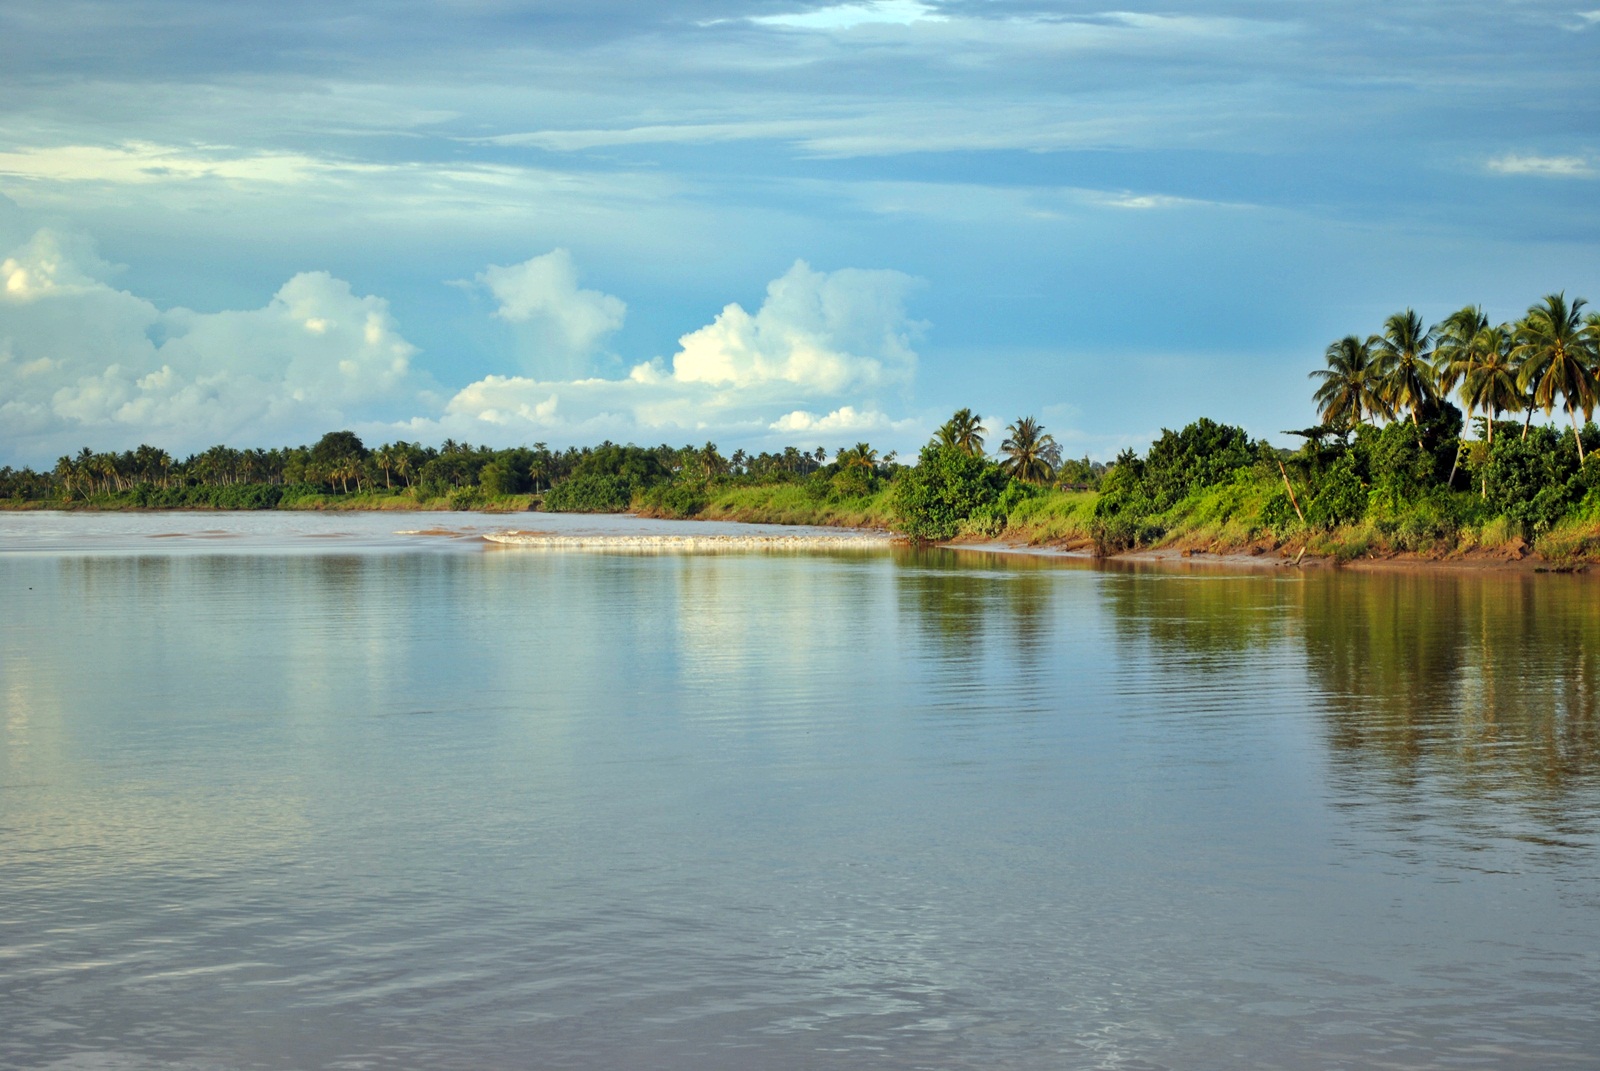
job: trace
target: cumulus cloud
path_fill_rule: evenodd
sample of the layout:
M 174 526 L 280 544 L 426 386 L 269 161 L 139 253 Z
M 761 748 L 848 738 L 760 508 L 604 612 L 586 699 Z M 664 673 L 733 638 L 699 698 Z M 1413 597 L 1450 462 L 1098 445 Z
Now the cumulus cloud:
M 521 329 L 521 349 L 534 370 L 557 375 L 580 372 L 601 343 L 624 324 L 626 303 L 611 295 L 578 287 L 578 271 L 568 250 L 558 249 L 511 266 L 492 265 L 476 276 L 476 281 L 488 290 L 499 303 L 495 316 Z
M 878 410 L 859 411 L 853 406 L 845 405 L 824 415 L 798 410 L 786 414 L 770 425 L 771 430 L 791 433 L 808 432 L 858 432 L 863 433 L 888 430 L 903 431 L 915 425 L 913 420 L 896 421 Z
M 432 439 L 448 436 L 503 442 L 666 438 L 679 434 L 731 437 L 753 443 L 787 432 L 858 434 L 904 428 L 884 413 L 880 397 L 908 389 L 917 363 L 905 301 L 915 281 L 899 272 L 849 269 L 823 273 L 799 262 L 771 284 L 755 313 L 731 303 L 703 327 L 683 335 L 674 357 L 637 363 L 625 377 L 488 375 L 445 398 L 411 367 L 416 349 L 402 334 L 385 298 L 355 293 L 349 284 L 324 272 L 302 272 L 289 279 L 259 308 L 210 312 L 160 307 L 105 280 L 110 271 L 84 240 L 41 228 L 10 248 L 0 246 L 0 446 L 9 462 L 41 463 L 80 446 L 121 450 L 146 440 L 182 452 L 221 442 L 252 446 L 307 441 L 334 427 L 354 427 L 364 435 Z M 496 316 L 514 326 L 536 325 L 568 356 L 590 351 L 619 326 L 626 309 L 620 299 L 579 287 L 571 254 L 558 250 L 509 267 L 491 266 L 475 277 L 498 301 Z
M 8 447 L 35 456 L 90 442 L 100 448 L 124 447 L 144 438 L 181 450 L 220 441 L 271 442 L 292 434 L 309 435 L 354 418 L 378 414 L 386 404 L 414 409 L 424 387 L 409 368 L 416 349 L 402 337 L 384 299 L 354 294 L 348 283 L 321 272 L 298 273 L 259 309 L 202 313 L 183 308 L 164 309 L 103 281 L 104 267 L 76 241 L 43 228 L 0 258 L 0 384 Z
M 712 322 L 681 337 L 674 357 L 636 364 L 625 379 L 579 378 L 565 381 L 515 376 L 489 376 L 462 389 L 447 404 L 441 427 L 463 435 L 469 428 L 522 429 L 530 436 L 601 434 L 626 437 L 726 429 L 757 435 L 798 430 L 841 431 L 891 427 L 894 423 L 866 401 L 880 391 L 904 391 L 913 378 L 917 357 L 910 343 L 919 326 L 908 319 L 904 304 L 916 281 L 896 271 L 852 269 L 821 273 L 801 261 L 769 285 L 762 305 L 752 314 L 736 303 L 725 306 Z M 828 415 L 819 417 L 796 403 L 811 403 Z
M 673 376 L 680 381 L 740 387 L 779 382 L 804 390 L 834 394 L 851 388 L 876 386 L 910 377 L 916 358 L 908 344 L 903 304 L 911 279 L 897 272 L 849 269 L 820 274 L 800 260 L 784 275 L 770 284 L 762 307 L 752 316 L 737 304 L 727 305 L 712 323 L 680 338 L 680 350 L 673 362 Z

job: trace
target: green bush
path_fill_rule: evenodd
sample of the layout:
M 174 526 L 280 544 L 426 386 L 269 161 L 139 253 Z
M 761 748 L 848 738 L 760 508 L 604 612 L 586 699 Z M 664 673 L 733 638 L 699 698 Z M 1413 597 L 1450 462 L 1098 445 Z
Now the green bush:
M 1571 504 L 1571 495 L 1566 481 L 1577 473 L 1575 447 L 1571 452 L 1571 470 L 1564 464 L 1559 439 L 1564 438 L 1570 443 L 1570 437 L 1562 437 L 1549 427 L 1533 428 L 1527 438 L 1508 436 L 1497 439 L 1490 450 L 1484 476 L 1488 503 L 1493 512 L 1519 522 L 1532 534 L 1547 531 L 1559 521 Z
M 1162 436 L 1150 447 L 1141 475 L 1142 488 L 1152 504 L 1151 512 L 1161 512 L 1199 489 L 1229 482 L 1237 470 L 1253 463 L 1258 458 L 1258 450 L 1243 429 L 1202 418 L 1177 433 L 1163 428 Z
M 665 485 L 659 485 L 641 494 L 641 505 L 660 514 L 677 518 L 692 517 L 704 511 L 711 501 L 703 486 L 680 481 Z
M 1006 480 L 997 467 L 952 445 L 931 444 L 922 450 L 917 465 L 900 475 L 893 488 L 893 503 L 898 529 L 915 543 L 936 542 L 953 538 L 965 521 L 997 498 Z
M 498 458 L 484 465 L 478 474 L 478 483 L 485 495 L 492 496 L 503 496 L 526 492 L 532 486 L 526 470 L 519 472 L 511 459 Z
M 1368 506 L 1368 490 L 1359 476 L 1354 455 L 1347 452 L 1321 475 L 1314 488 L 1314 492 L 1305 509 L 1306 519 L 1309 524 L 1325 529 L 1362 520 Z
M 870 467 L 862 465 L 849 465 L 842 468 L 830 478 L 830 500 L 867 497 L 875 493 L 879 488 L 881 482 Z
M 625 476 L 611 475 L 583 474 L 570 477 L 558 484 L 543 497 L 543 509 L 552 512 L 618 513 L 627 511 L 631 504 L 634 491 L 633 481 Z
M 266 510 L 276 508 L 285 496 L 285 489 L 279 486 L 259 483 L 223 485 L 176 486 L 163 488 L 142 482 L 127 493 L 127 500 L 138 508 L 171 509 Z

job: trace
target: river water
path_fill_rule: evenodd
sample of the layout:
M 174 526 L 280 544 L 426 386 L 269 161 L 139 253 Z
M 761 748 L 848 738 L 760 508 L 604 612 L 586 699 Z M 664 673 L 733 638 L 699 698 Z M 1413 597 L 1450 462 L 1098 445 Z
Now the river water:
M 501 519 L 472 515 L 0 515 L 0 1067 L 84 1069 L 361 1068 L 1547 1068 L 1596 1066 L 1600 1051 L 1600 589 L 1590 577 L 1158 569 L 966 552 L 607 553 L 490 546 L 479 537 Z M 623 533 L 680 531 L 662 522 L 538 517 L 540 526 Z

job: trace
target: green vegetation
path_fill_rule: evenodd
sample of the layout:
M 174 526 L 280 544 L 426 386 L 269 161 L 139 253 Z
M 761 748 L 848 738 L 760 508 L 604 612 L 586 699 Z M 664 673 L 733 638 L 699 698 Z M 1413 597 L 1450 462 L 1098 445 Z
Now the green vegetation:
M 447 441 L 437 449 L 398 441 L 370 450 L 350 431 L 331 432 L 311 446 L 242 451 L 219 446 L 180 461 L 149 445 L 119 454 L 83 450 L 47 471 L 0 469 L 0 506 L 119 509 L 524 509 L 883 527 L 917 542 L 994 538 L 1115 553 L 1147 547 L 1308 553 L 1344 559 L 1390 553 L 1523 555 L 1531 548 L 1556 563 L 1574 563 L 1600 557 L 1600 432 L 1589 419 L 1600 398 L 1600 316 L 1584 314 L 1585 302 L 1554 293 L 1513 324 L 1492 325 L 1477 307 L 1464 307 L 1431 328 L 1411 309 L 1390 316 L 1375 335 L 1349 335 L 1327 346 L 1323 367 L 1311 372 L 1321 424 L 1289 433 L 1305 441 L 1297 450 L 1282 449 L 1204 417 L 1178 431 L 1165 430 L 1143 455 L 1126 450 L 1111 464 L 1062 458 L 1058 442 L 1030 415 L 1008 424 L 996 456 L 984 451 L 989 429 L 970 408 L 955 412 L 908 466 L 862 442 L 829 455 L 825 448 L 724 456 L 715 444 L 647 447 L 610 443 L 553 452 L 542 443 L 501 451 Z M 1570 429 L 1532 420 L 1560 409 Z

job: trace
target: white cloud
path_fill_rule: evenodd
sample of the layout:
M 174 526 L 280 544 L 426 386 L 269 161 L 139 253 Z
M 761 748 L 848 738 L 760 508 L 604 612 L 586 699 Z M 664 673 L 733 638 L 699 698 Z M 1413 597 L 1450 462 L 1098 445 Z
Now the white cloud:
M 910 349 L 903 303 L 913 281 L 899 272 L 849 269 L 820 274 L 801 261 L 768 286 L 766 301 L 753 317 L 737 304 L 729 304 L 710 324 L 682 337 L 672 374 L 679 381 L 741 388 L 775 381 L 826 394 L 908 380 L 915 368 L 915 355 Z
M 248 152 L 221 146 L 189 148 L 135 141 L 111 145 L 72 145 L 23 147 L 0 153 L 0 175 L 24 179 L 126 185 L 143 185 L 205 179 L 280 185 L 299 185 L 326 171 L 376 172 L 380 167 L 329 161 L 294 153 Z
M 519 342 L 532 369 L 550 374 L 582 374 L 587 358 L 597 350 L 601 343 L 623 325 L 627 306 L 619 298 L 593 290 L 579 289 L 577 271 L 569 251 L 558 249 L 511 266 L 492 265 L 476 276 L 476 281 L 488 289 L 500 305 L 495 316 L 520 328 Z
M 73 255 L 73 242 L 46 228 L 0 259 L 0 397 L 6 398 L 5 446 L 38 454 L 90 443 L 100 448 L 121 448 L 143 438 L 175 449 L 188 449 L 219 441 L 277 442 L 288 436 L 314 434 L 389 404 L 413 409 L 423 388 L 409 368 L 415 348 L 401 336 L 384 299 L 354 294 L 347 283 L 322 272 L 304 272 L 288 280 L 262 309 L 201 313 L 182 308 L 165 310 L 97 278 L 104 270 L 92 257 Z
M 86 245 L 44 228 L 10 250 L 0 247 L 0 447 L 9 462 L 41 463 L 83 445 L 122 450 L 144 440 L 180 453 L 220 442 L 257 446 L 309 441 L 331 428 L 352 427 L 364 436 L 511 442 L 721 437 L 750 442 L 773 440 L 781 432 L 852 433 L 902 429 L 884 411 L 880 398 L 907 390 L 917 363 L 904 302 L 915 281 L 897 271 L 815 271 L 801 261 L 772 283 L 755 313 L 730 303 L 705 326 L 683 335 L 674 357 L 638 363 L 621 379 L 574 375 L 489 375 L 444 398 L 410 367 L 417 350 L 402 334 L 384 298 L 354 293 L 348 283 L 321 271 L 295 274 L 260 308 L 206 312 L 158 306 L 103 279 L 109 270 Z M 509 267 L 491 266 L 476 277 L 498 300 L 496 315 L 516 328 L 539 326 L 573 353 L 590 349 L 620 324 L 625 309 L 619 298 L 579 288 L 571 255 L 561 250 Z
M 1590 177 L 1596 173 L 1584 156 L 1544 156 L 1507 154 L 1488 161 L 1487 166 L 1491 171 L 1502 174 L 1527 175 L 1551 177 Z
M 909 25 L 921 21 L 944 21 L 944 17 L 919 0 L 870 0 L 864 3 L 842 4 L 802 12 L 751 18 L 751 23 L 816 30 L 844 30 L 865 24 Z
M 753 315 L 738 304 L 729 304 L 707 325 L 683 336 L 671 362 L 659 360 L 634 365 L 626 379 L 585 378 L 564 380 L 492 375 L 465 387 L 449 401 L 438 430 L 462 435 L 473 427 L 524 431 L 527 436 L 576 437 L 586 434 L 634 437 L 730 430 L 753 436 L 788 430 L 867 430 L 896 426 L 866 400 L 877 391 L 907 388 L 914 374 L 916 356 L 909 341 L 919 326 L 908 320 L 903 303 L 915 281 L 900 272 L 852 269 L 821 273 L 799 262 L 768 286 L 764 302 Z M 817 417 L 796 402 L 835 402 L 827 416 Z
M 771 430 L 791 433 L 806 432 L 866 432 L 890 430 L 901 431 L 913 427 L 917 422 L 913 420 L 896 421 L 878 410 L 859 411 L 854 406 L 846 405 L 821 416 L 802 410 L 796 410 L 786 414 L 770 425 Z

